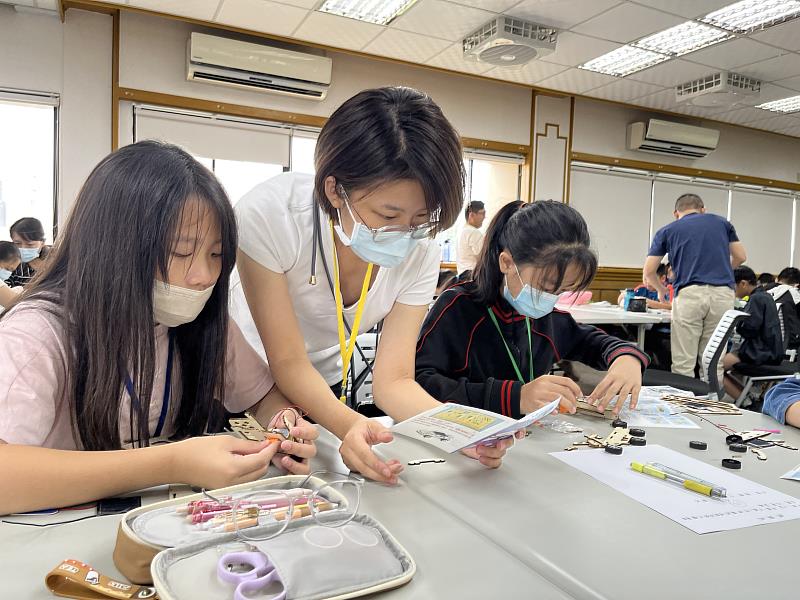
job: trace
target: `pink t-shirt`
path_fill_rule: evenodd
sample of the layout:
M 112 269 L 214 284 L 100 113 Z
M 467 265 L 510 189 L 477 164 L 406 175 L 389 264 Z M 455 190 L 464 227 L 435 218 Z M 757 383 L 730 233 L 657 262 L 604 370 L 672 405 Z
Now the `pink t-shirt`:
M 62 328 L 57 317 L 36 302 L 27 302 L 14 307 L 0 322 L 0 439 L 10 444 L 30 445 L 67 450 L 78 449 L 73 434 L 66 384 L 67 353 L 62 336 Z M 249 409 L 267 394 L 274 383 L 267 365 L 246 341 L 237 325 L 231 319 L 228 330 L 225 407 L 233 413 Z M 149 424 L 151 436 L 155 432 L 163 403 L 169 335 L 167 326 L 156 326 L 156 357 L 153 389 L 150 407 Z M 174 432 L 174 420 L 177 415 L 181 390 L 180 365 L 176 355 L 174 361 L 169 411 L 163 433 L 169 435 Z M 130 444 L 129 396 L 124 392 L 120 412 L 120 432 L 123 445 Z

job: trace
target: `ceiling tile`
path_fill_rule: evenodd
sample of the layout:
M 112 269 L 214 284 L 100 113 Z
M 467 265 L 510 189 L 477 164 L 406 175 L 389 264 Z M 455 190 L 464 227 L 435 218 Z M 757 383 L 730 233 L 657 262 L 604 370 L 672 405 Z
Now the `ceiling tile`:
M 555 52 L 542 58 L 542 60 L 568 66 L 577 66 L 591 59 L 621 47 L 616 43 L 585 36 L 567 31 L 558 34 Z
M 356 50 L 360 50 L 376 37 L 385 28 L 381 26 L 322 12 L 311 11 L 292 36 L 304 40 L 321 43 L 335 47 Z
M 493 13 L 465 6 L 437 0 L 420 0 L 403 15 L 391 23 L 391 28 L 398 29 L 431 36 L 452 41 L 459 41 L 464 37 L 497 16 Z
M 616 42 L 625 43 L 635 40 L 652 33 L 683 23 L 685 19 L 634 4 L 622 4 L 573 28 L 573 31 Z
M 746 107 L 744 108 L 739 108 L 720 114 L 717 118 L 726 122 L 743 125 L 752 122 L 765 119 L 765 115 L 771 114 L 767 111 L 750 107 Z
M 705 15 L 726 5 L 730 4 L 735 0 L 631 0 L 635 3 L 653 8 L 691 19 Z
M 215 14 L 220 0 L 130 0 L 129 5 L 158 12 L 194 18 L 207 21 L 212 21 Z
M 497 13 L 503 13 L 514 5 L 519 4 L 520 0 L 448 0 L 452 3 L 469 6 Z
M 605 85 L 616 80 L 616 78 L 608 75 L 572 68 L 559 74 L 540 81 L 537 85 L 544 88 L 560 91 L 581 94 L 600 86 Z
M 680 59 L 673 59 L 668 61 L 630 75 L 627 77 L 630 79 L 658 85 L 665 87 L 671 87 L 712 73 L 715 70 L 706 66 L 688 62 Z
M 754 34 L 751 37 L 762 42 L 790 50 L 796 51 L 800 51 L 800 20 L 796 19 L 786 23 L 769 28 L 765 31 Z
M 304 9 L 262 0 L 225 0 L 217 17 L 216 21 L 224 24 L 267 33 L 288 36 L 292 34 L 308 13 Z
M 779 55 L 781 51 L 773 47 L 744 38 L 736 38 L 684 56 L 685 60 L 702 64 L 721 69 L 734 69 L 740 66 L 775 57 Z
M 637 98 L 655 93 L 664 89 L 659 86 L 628 79 L 621 79 L 590 91 L 588 95 L 609 100 L 613 100 L 625 102 L 629 102 Z
M 425 62 L 448 47 L 452 44 L 447 41 L 398 30 L 387 29 L 364 48 L 363 52 L 414 62 Z
M 800 138 L 800 124 L 796 125 L 798 126 L 787 127 L 787 128 L 780 129 L 776 132 L 788 135 Z M 800 120 L 798 122 L 800 123 Z
M 766 117 L 758 120 L 746 122 L 747 126 L 774 131 L 800 125 L 800 120 L 792 116 L 773 113 L 766 111 L 760 111 L 766 113 Z
M 286 4 L 306 9 L 311 10 L 315 8 L 320 4 L 320 0 L 278 0 L 282 4 Z
M 780 99 L 787 98 L 798 94 L 797 92 L 784 86 L 782 81 L 779 85 L 766 83 L 762 84 L 761 92 L 757 98 L 745 100 L 744 104 L 755 106 L 755 105 Z
M 508 10 L 507 14 L 564 29 L 568 29 L 599 14 L 620 3 L 620 0 L 523 0 L 521 3 Z
M 678 105 L 675 99 L 675 92 L 671 87 L 657 92 L 656 93 L 643 96 L 635 100 L 634 104 L 640 105 L 650 108 L 655 108 L 665 110 L 676 110 Z
M 541 61 L 533 61 L 525 65 L 518 67 L 495 67 L 483 75 L 502 80 L 528 84 L 532 85 L 544 79 L 565 71 L 567 67 L 550 63 L 546 63 Z
M 800 76 L 794 77 L 781 80 L 777 83 L 782 87 L 787 88 L 793 91 L 800 92 Z
M 800 75 L 800 54 L 788 53 L 776 58 L 769 59 L 745 66 L 741 67 L 739 71 L 744 74 L 756 77 L 765 81 L 775 81 Z
M 488 71 L 494 67 L 485 63 L 471 60 L 466 60 L 463 55 L 462 43 L 458 42 L 425 63 L 429 65 L 451 70 L 475 74 L 482 74 Z

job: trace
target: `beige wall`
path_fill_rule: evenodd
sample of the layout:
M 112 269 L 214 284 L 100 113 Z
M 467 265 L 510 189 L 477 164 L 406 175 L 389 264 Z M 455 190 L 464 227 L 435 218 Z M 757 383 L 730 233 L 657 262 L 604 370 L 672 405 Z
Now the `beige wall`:
M 529 145 L 530 109 L 530 90 L 518 86 L 457 75 L 449 75 L 427 69 L 362 58 L 334 52 L 329 54 L 333 60 L 332 84 L 327 98 L 322 102 L 257 92 L 186 80 L 186 45 L 190 31 L 213 31 L 174 20 L 123 12 L 121 26 L 120 86 L 153 91 L 327 117 L 344 101 L 361 90 L 384 85 L 406 85 L 425 91 L 435 99 L 462 136 Z

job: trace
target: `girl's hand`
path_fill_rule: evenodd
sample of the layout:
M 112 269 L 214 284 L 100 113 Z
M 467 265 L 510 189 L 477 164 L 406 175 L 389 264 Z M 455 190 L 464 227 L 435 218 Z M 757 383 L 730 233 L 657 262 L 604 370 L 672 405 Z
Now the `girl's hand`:
M 280 443 L 279 452 L 272 459 L 273 464 L 277 467 L 296 475 L 306 475 L 310 473 L 309 461 L 316 455 L 317 451 L 314 440 L 318 439 L 319 433 L 315 426 L 301 418 L 293 411 L 286 411 L 286 417 L 293 426 L 288 433 L 298 441 L 293 442 L 286 439 Z M 283 426 L 277 425 L 271 423 L 271 426 Z M 280 413 L 273 420 L 278 417 Z
M 520 411 L 524 414 L 529 414 L 551 402 L 561 395 L 560 412 L 575 413 L 577 399 L 583 395 L 579 387 L 571 378 L 561 376 L 544 375 L 522 386 L 520 400 Z
M 396 484 L 398 476 L 403 469 L 403 465 L 396 460 L 383 461 L 372 452 L 371 446 L 382 443 L 387 443 L 393 440 L 393 434 L 377 421 L 361 417 L 353 424 L 344 437 L 339 451 L 347 467 L 370 479 L 385 483 Z
M 264 476 L 269 468 L 270 462 L 280 447 L 276 441 L 255 442 L 225 435 L 191 438 L 164 447 L 171 452 L 171 481 L 209 489 L 215 489 L 256 480 Z
M 630 394 L 630 408 L 635 409 L 642 383 L 641 362 L 632 356 L 624 355 L 616 359 L 609 368 L 607 374 L 600 382 L 589 397 L 592 404 L 596 406 L 599 412 L 603 412 L 614 396 L 618 396 L 613 412 L 617 416 Z
M 501 466 L 503 458 L 507 451 L 514 443 L 516 439 L 522 439 L 525 434 L 524 430 L 520 430 L 515 433 L 513 437 L 500 440 L 491 445 L 479 445 L 475 447 L 462 450 L 461 453 L 470 458 L 477 460 L 483 465 L 493 469 Z

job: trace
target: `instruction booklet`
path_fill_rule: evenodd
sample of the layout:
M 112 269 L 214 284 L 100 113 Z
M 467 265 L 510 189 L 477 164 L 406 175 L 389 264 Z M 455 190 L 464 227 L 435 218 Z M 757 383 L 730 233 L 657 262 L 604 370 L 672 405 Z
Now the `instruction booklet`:
M 391 429 L 395 433 L 424 442 L 450 453 L 482 444 L 490 444 L 495 441 L 510 437 L 517 431 L 525 428 L 558 409 L 560 397 L 547 405 L 517 420 L 489 411 L 459 404 L 447 403 L 427 411 L 394 425 Z

